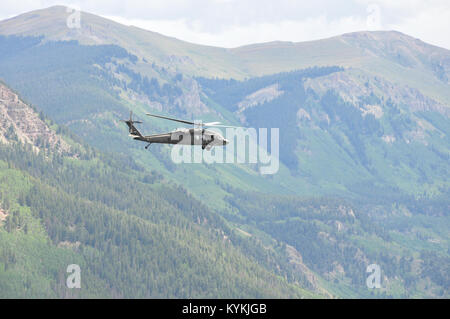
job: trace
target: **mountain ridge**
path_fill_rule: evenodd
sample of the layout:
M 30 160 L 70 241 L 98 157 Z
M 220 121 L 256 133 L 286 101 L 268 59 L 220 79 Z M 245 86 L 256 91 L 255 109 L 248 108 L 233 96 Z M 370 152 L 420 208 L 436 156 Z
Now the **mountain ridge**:
M 81 28 L 68 28 L 65 21 L 71 13 L 63 6 L 55 6 L 26 13 L 0 22 L 0 34 L 7 35 L 43 36 L 48 40 L 76 40 L 83 44 L 95 45 L 104 44 L 114 44 L 125 48 L 129 52 L 136 55 L 142 62 L 138 63 L 139 73 L 146 69 L 144 60 L 193 76 L 245 79 L 249 77 L 260 76 L 310 67 L 337 65 L 348 68 L 359 68 L 372 74 L 389 78 L 394 82 L 416 88 L 445 104 L 450 104 L 450 92 L 447 88 L 450 77 L 450 50 L 426 44 L 422 41 L 396 31 L 367 31 L 345 34 L 324 39 L 304 42 L 273 42 L 243 46 L 230 49 L 195 44 L 136 27 L 124 25 L 93 14 L 81 12 Z M 424 48 L 439 49 L 439 56 L 423 55 L 418 59 L 410 48 L 419 45 Z M 383 47 L 371 47 L 366 44 L 368 37 L 392 51 L 387 55 L 383 53 Z M 419 62 L 413 69 L 408 65 L 413 61 Z

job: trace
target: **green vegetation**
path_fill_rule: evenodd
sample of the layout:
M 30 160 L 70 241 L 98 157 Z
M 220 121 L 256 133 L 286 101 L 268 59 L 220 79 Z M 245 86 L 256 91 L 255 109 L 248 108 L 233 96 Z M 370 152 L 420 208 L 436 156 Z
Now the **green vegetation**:
M 40 111 L 42 119 L 67 141 L 72 148 L 69 154 L 59 154 L 45 147 L 36 155 L 29 146 L 20 144 L 12 126 L 5 127 L 5 138 L 13 144 L 0 145 L 0 217 L 7 216 L 0 224 L 0 297 L 322 297 L 332 295 L 340 297 L 449 297 L 449 239 L 450 143 L 448 74 L 439 65 L 449 52 L 420 43 L 396 32 L 355 34 L 302 44 L 274 43 L 227 50 L 190 44 L 144 31 L 125 27 L 91 15 L 85 15 L 94 33 L 110 34 L 113 44 L 94 45 L 83 37 L 61 42 L 65 28 L 53 29 L 65 21 L 59 7 L 40 12 L 29 24 L 42 24 L 40 35 L 22 29 L 12 32 L 30 36 L 0 36 L 0 76 Z M 170 158 L 170 146 L 152 145 L 148 151 L 127 136 L 125 127 L 116 120 L 128 116 L 130 109 L 141 121 L 151 105 L 156 112 L 186 117 L 195 115 L 205 120 L 220 120 L 229 124 L 280 128 L 280 171 L 275 176 L 259 176 L 256 165 L 175 165 Z M 373 291 L 365 287 L 366 267 L 373 262 L 382 266 L 382 289 Z M 66 267 L 72 263 L 81 265 L 83 290 L 65 289 Z M 169 122 L 148 118 L 140 129 L 148 134 L 174 129 Z M 251 94 L 275 86 L 276 94 L 259 101 Z M 0 23 L 0 32 L 4 32 L 16 19 Z M 413 49 L 415 45 L 431 54 L 417 55 Z M 243 101 L 255 102 L 243 110 L 238 107 Z
M 430 209 L 426 217 L 420 207 L 422 203 L 411 199 L 404 202 L 409 208 L 410 217 L 400 214 L 401 206 L 391 210 L 384 206 L 349 202 L 342 199 L 324 198 L 305 199 L 297 197 L 237 192 L 228 198 L 231 205 L 239 211 L 239 216 L 233 219 L 237 225 L 251 225 L 251 229 L 262 230 L 276 240 L 295 247 L 301 254 L 304 262 L 308 267 L 327 280 L 325 287 L 330 291 L 340 296 L 369 298 L 374 297 L 442 297 L 447 298 L 449 294 L 448 284 L 449 276 L 448 267 L 450 260 L 448 253 L 448 230 L 450 226 L 448 218 L 432 214 Z M 366 287 L 366 267 L 373 262 L 381 267 L 383 277 L 381 290 L 373 292 Z M 433 203 L 442 213 L 448 206 L 450 201 L 446 198 Z M 388 216 L 382 217 L 379 211 L 385 211 Z M 397 288 L 390 287 L 394 281 Z M 437 223 L 443 228 L 438 230 Z
M 449 179 L 450 164 L 448 142 L 448 120 L 445 124 L 446 115 L 434 110 L 416 112 L 401 101 L 393 101 L 380 93 L 372 92 L 353 98 L 357 101 L 345 101 L 338 90 L 331 88 L 322 93 L 303 85 L 307 80 L 336 75 L 345 79 L 347 72 L 337 67 L 313 68 L 250 79 L 245 81 L 225 80 L 197 79 L 212 100 L 232 111 L 237 111 L 239 103 L 252 93 L 276 84 L 282 94 L 273 99 L 245 109 L 242 113 L 245 117 L 247 125 L 251 127 L 280 127 L 280 159 L 285 166 L 290 169 L 292 175 L 307 179 L 308 184 L 320 187 L 313 190 L 315 194 L 335 194 L 357 197 L 387 198 L 393 192 L 419 196 L 430 197 L 447 194 L 450 188 Z M 374 114 L 363 110 L 370 107 L 375 108 L 380 113 Z M 297 179 L 296 183 L 302 185 L 302 180 Z
M 159 178 L 132 169 L 133 164 L 127 165 L 100 154 L 84 160 L 75 160 L 56 155 L 48 159 L 32 153 L 28 147 L 17 144 L 10 146 L 0 145 L 1 171 L 1 206 L 7 213 L 6 221 L 0 228 L 0 284 L 2 297 L 211 297 L 298 297 L 315 295 L 281 278 L 284 272 L 292 272 L 287 265 L 281 265 L 284 270 L 275 270 L 276 265 L 281 269 L 273 253 L 267 252 L 258 242 L 237 236 L 222 219 L 190 196 L 184 189 L 169 184 L 153 183 Z M 75 292 L 65 287 L 65 268 L 72 263 L 81 265 L 83 289 Z

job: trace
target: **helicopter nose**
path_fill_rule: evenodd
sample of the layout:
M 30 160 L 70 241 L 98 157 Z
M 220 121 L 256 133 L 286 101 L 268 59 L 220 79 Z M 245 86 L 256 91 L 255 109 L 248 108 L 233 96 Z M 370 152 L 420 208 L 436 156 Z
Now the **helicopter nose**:
M 224 138 L 223 141 L 223 145 L 225 145 L 229 144 L 229 141 L 228 140 Z

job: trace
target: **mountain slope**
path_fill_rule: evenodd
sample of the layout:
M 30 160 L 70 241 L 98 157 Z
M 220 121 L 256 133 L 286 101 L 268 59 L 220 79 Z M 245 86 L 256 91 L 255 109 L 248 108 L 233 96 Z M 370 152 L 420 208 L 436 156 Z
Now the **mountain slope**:
M 185 185 L 200 199 L 222 210 L 226 204 L 223 199 L 228 193 L 223 185 L 238 185 L 243 189 L 275 192 L 336 194 L 365 193 L 359 190 L 362 184 L 388 189 L 398 187 L 404 192 L 417 195 L 428 191 L 439 194 L 448 189 L 447 166 L 448 147 L 446 121 L 449 114 L 447 105 L 424 95 L 419 90 L 399 85 L 357 69 L 323 68 L 264 77 L 241 82 L 190 78 L 154 67 L 155 77 L 143 77 L 133 71 L 138 63 L 135 56 L 114 45 L 83 46 L 73 42 L 51 42 L 40 44 L 41 38 L 0 37 L 2 47 L 9 47 L 3 54 L 0 63 L 0 75 L 58 122 L 67 125 L 76 133 L 94 145 L 108 151 L 123 152 L 125 146 L 143 166 L 157 167 L 174 181 L 185 180 Z M 125 129 L 116 119 L 132 110 L 139 116 L 152 107 L 162 111 L 182 114 L 204 112 L 205 120 L 223 117 L 233 123 L 246 119 L 241 123 L 254 127 L 281 127 L 280 153 L 282 166 L 279 173 L 270 179 L 262 177 L 250 165 L 189 165 L 189 169 L 173 163 L 170 158 L 170 148 L 154 146 L 148 152 L 124 134 Z M 257 92 L 273 85 L 279 85 L 278 95 L 270 100 L 253 101 Z M 162 121 L 147 120 L 152 124 L 143 126 L 143 132 L 161 132 L 171 128 Z M 322 160 L 330 150 L 334 150 L 332 164 L 324 170 Z M 429 174 L 417 166 L 418 158 L 430 168 Z M 432 165 L 439 165 L 442 170 L 432 174 Z M 255 106 L 238 108 L 249 101 Z M 192 84 L 197 89 L 187 93 Z M 398 144 L 405 148 L 398 154 Z M 193 91 L 198 102 L 192 102 Z M 70 51 L 73 57 L 67 58 Z
M 20 142 L 26 144 L 31 144 L 37 152 L 42 148 L 48 148 L 55 152 L 66 153 L 70 153 L 70 147 L 67 142 L 50 129 L 40 116 L 36 112 L 36 110 L 31 108 L 20 100 L 18 95 L 10 91 L 7 87 L 0 83 L 0 141 L 7 144 L 11 140 Z
M 131 26 L 125 26 L 110 20 L 85 12 L 81 12 L 81 29 L 75 28 L 71 29 L 67 27 L 67 19 L 71 11 L 61 5 L 31 12 L 0 22 L 0 34 L 7 35 L 43 36 L 50 40 L 76 40 L 83 44 L 95 45 L 108 44 L 114 44 L 125 48 L 139 57 L 145 57 L 147 60 L 179 69 L 185 72 L 194 73 L 201 72 L 205 75 L 210 69 L 225 76 L 231 74 L 243 77 L 245 74 L 239 67 L 234 65 L 236 61 L 227 49 L 198 45 L 189 43 Z
M 42 129 L 34 135 L 43 139 L 49 135 L 71 144 L 76 156 L 60 152 L 52 146 L 33 153 L 32 146 L 39 148 L 38 140 L 24 139 L 24 143 L 8 136 L 7 144 L 0 144 L 0 203 L 2 219 L 0 223 L 0 293 L 3 298 L 18 297 L 148 297 L 256 297 L 288 297 L 315 296 L 295 283 L 281 279 L 285 271 L 290 272 L 289 265 L 276 262 L 275 252 L 267 252 L 259 243 L 237 236 L 220 218 L 190 196 L 182 189 L 161 181 L 158 175 L 147 175 L 131 161 L 120 162 L 54 132 L 39 119 L 31 108 L 18 99 L 17 95 L 1 84 L 1 109 L 12 114 L 16 109 L 25 110 L 29 116 L 22 118 L 22 126 L 27 127 L 40 124 Z M 81 266 L 83 290 L 73 291 L 65 287 L 66 267 L 75 263 Z M 11 131 L 19 136 L 20 132 L 14 127 Z M 280 269 L 278 275 L 273 274 L 276 268 Z M 176 203 L 168 194 L 178 198 Z
M 335 65 L 363 70 L 373 75 L 387 78 L 396 83 L 413 87 L 419 89 L 445 103 L 450 103 L 448 90 L 450 66 L 450 51 L 445 49 L 430 45 L 401 33 L 393 31 L 381 31 L 377 32 L 357 32 L 322 40 L 297 43 L 285 42 L 278 42 L 245 46 L 233 49 L 233 53 L 243 60 L 251 75 L 261 75 L 304 68 L 311 66 L 324 66 Z
M 218 180 L 228 184 L 240 184 L 244 189 L 263 190 L 276 190 L 278 185 L 260 176 L 256 169 L 247 165 L 224 165 L 214 166 L 192 164 L 187 168 L 173 163 L 170 157 L 170 148 L 154 145 L 149 150 L 129 138 L 125 125 L 117 120 L 129 114 L 129 110 L 142 119 L 151 106 L 156 112 L 169 111 L 189 117 L 204 105 L 208 105 L 208 112 L 202 116 L 205 121 L 224 117 L 238 123 L 233 116 L 223 115 L 210 106 L 206 97 L 199 89 L 195 80 L 183 75 L 179 81 L 176 73 L 171 73 L 154 66 L 154 77 L 143 77 L 131 69 L 137 65 L 135 57 L 119 47 L 110 45 L 92 46 L 83 46 L 73 42 L 52 42 L 40 44 L 41 38 L 4 37 L 0 36 L 0 47 L 9 49 L 0 52 L 0 76 L 22 93 L 26 99 L 31 101 L 58 123 L 67 125 L 72 131 L 93 145 L 107 151 L 126 153 L 132 153 L 136 161 L 146 167 L 159 170 L 174 181 L 186 181 L 185 186 L 195 195 L 209 203 L 224 206 L 222 199 L 226 194 Z M 174 124 L 165 121 L 148 119 L 140 128 L 144 134 L 161 132 L 174 128 Z M 198 88 L 195 92 L 191 89 L 191 85 Z M 203 179 L 200 184 L 198 176 Z
M 301 71 L 256 78 L 241 82 L 199 78 L 202 87 L 213 100 L 238 116 L 246 127 L 280 127 L 280 158 L 300 183 L 317 186 L 312 192 L 329 193 L 344 195 L 343 190 L 361 196 L 382 196 L 389 196 L 393 190 L 399 194 L 434 196 L 448 193 L 450 188 L 449 179 L 449 108 L 411 88 L 397 85 L 381 78 L 371 76 L 359 70 L 313 68 Z M 272 87 L 277 87 L 277 93 L 266 99 L 258 98 L 258 94 L 267 94 Z

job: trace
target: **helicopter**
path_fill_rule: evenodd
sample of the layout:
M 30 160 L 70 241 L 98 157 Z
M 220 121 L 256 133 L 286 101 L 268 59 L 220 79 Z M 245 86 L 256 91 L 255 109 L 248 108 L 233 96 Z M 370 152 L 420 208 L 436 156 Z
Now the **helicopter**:
M 194 145 L 201 145 L 203 150 L 211 150 L 213 146 L 223 146 L 229 144 L 229 141 L 219 133 L 212 130 L 207 129 L 207 127 L 227 127 L 236 128 L 236 126 L 221 125 L 221 122 L 210 122 L 206 123 L 198 122 L 193 122 L 154 114 L 146 113 L 149 116 L 173 121 L 185 124 L 193 125 L 193 128 L 178 128 L 170 132 L 145 136 L 141 134 L 134 124 L 140 124 L 143 122 L 133 120 L 131 110 L 129 120 L 120 120 L 126 123 L 129 129 L 129 135 L 135 140 L 146 142 L 147 144 L 145 147 L 146 150 L 152 143 L 169 144 Z

